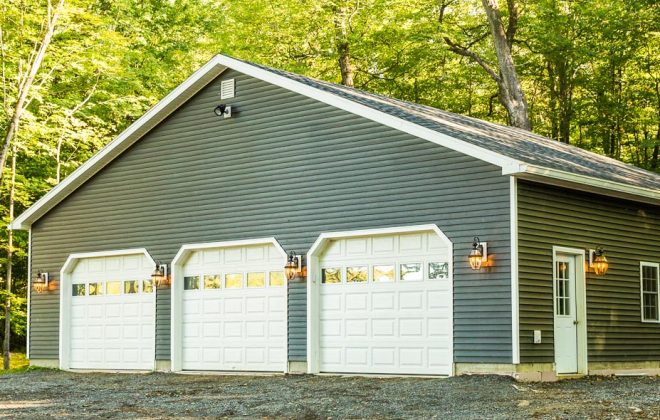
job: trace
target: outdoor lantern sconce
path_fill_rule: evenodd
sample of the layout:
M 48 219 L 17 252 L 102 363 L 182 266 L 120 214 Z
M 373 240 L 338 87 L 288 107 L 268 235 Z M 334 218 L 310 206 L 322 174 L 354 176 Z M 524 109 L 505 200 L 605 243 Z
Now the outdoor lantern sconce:
M 214 113 L 219 117 L 227 118 L 231 118 L 232 114 L 232 107 L 228 105 L 224 104 L 219 104 L 221 105 L 217 105 L 214 109 Z
M 475 236 L 473 240 L 472 249 L 469 254 L 468 260 L 472 270 L 480 270 L 484 262 L 487 262 L 488 258 L 487 251 L 487 243 L 484 242 L 482 243 L 479 238 Z
M 296 255 L 292 250 L 288 256 L 286 265 L 284 266 L 286 278 L 291 281 L 296 275 L 301 272 L 302 268 L 302 258 L 300 255 Z
M 605 250 L 600 247 L 594 250 L 593 249 L 589 250 L 589 267 L 593 269 L 594 273 L 598 276 L 605 275 L 608 270 L 609 266 L 608 260 L 605 256 Z
M 153 273 L 151 277 L 155 286 L 156 287 L 165 286 L 169 286 L 171 283 L 170 277 L 167 271 L 167 265 L 157 262 Z
M 36 293 L 42 293 L 48 290 L 49 277 L 48 273 L 44 272 L 38 272 L 36 278 L 32 281 L 33 288 Z

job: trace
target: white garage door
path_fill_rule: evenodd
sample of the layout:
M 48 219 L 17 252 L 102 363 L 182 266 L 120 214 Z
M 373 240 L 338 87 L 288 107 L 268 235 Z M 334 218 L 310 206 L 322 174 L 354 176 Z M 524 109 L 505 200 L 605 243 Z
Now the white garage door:
M 150 370 L 154 368 L 155 296 L 150 277 L 153 270 L 152 262 L 143 254 L 80 259 L 71 273 L 70 310 L 70 356 L 69 367 L 84 369 L 109 369 Z
M 286 289 L 283 268 L 285 261 L 283 255 L 272 243 L 256 245 L 207 249 L 192 251 L 183 268 L 182 327 L 182 370 L 262 371 L 284 371 L 286 362 Z
M 320 260 L 321 277 L 320 296 L 319 368 L 322 372 L 452 375 L 452 299 L 450 250 L 446 242 L 434 233 L 415 233 L 330 240 Z

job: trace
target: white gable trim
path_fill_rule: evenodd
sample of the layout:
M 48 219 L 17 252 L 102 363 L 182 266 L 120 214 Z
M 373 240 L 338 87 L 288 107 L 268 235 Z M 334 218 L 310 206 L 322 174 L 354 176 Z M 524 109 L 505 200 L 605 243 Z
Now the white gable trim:
M 23 230 L 28 228 L 33 222 L 37 220 L 94 175 L 167 117 L 200 90 L 226 69 L 219 64 L 214 58 L 198 70 L 131 125 L 117 137 L 79 167 L 59 184 L 53 188 L 19 216 L 9 225 L 9 229 Z
M 217 55 L 209 61 L 123 132 L 113 141 L 91 158 L 24 212 L 9 225 L 9 229 L 26 229 L 43 215 L 144 135 L 227 68 L 233 69 L 239 72 L 311 98 L 332 106 L 467 155 L 500 167 L 503 175 L 520 173 L 532 169 L 520 161 L 433 130 L 353 101 L 272 72 L 251 64 L 222 55 Z M 654 191 L 613 182 L 604 186 L 600 180 L 589 177 L 576 181 L 590 185 L 597 184 L 602 188 L 611 189 L 658 200 L 658 193 Z M 542 175 L 553 178 L 558 171 L 548 171 Z
M 505 174 L 519 171 L 521 162 L 483 148 L 478 147 L 466 142 L 436 131 L 402 119 L 342 97 L 332 93 L 324 91 L 297 81 L 230 57 L 220 55 L 215 58 L 224 66 L 231 68 L 239 72 L 266 82 L 314 99 L 321 102 L 401 131 L 498 166 L 502 167 Z

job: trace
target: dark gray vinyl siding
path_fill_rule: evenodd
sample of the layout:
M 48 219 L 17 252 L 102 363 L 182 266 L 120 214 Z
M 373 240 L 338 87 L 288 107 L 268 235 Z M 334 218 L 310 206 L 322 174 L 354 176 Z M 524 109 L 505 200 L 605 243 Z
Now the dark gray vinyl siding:
M 321 232 L 432 223 L 437 224 L 455 244 L 455 357 L 456 361 L 510 362 L 511 352 L 509 179 L 497 167 L 243 75 L 230 71 L 226 72 L 40 220 L 33 227 L 33 266 L 57 274 L 69 253 L 145 247 L 155 259 L 169 263 L 182 244 L 275 236 L 285 249 L 305 253 Z M 32 357 L 57 358 L 58 302 L 55 295 L 35 295 L 32 307 Z M 290 359 L 305 358 L 304 288 L 291 284 Z M 489 272 L 475 273 L 468 268 L 466 260 L 474 234 L 488 241 L 497 264 Z M 162 293 L 158 303 L 157 358 L 169 359 L 168 294 Z M 216 118 L 212 110 L 219 102 L 219 80 L 236 77 L 236 98 L 225 101 L 234 107 L 233 119 Z
M 289 282 L 288 291 L 288 357 L 290 361 L 305 361 L 307 347 L 306 338 L 307 300 L 306 287 L 307 285 L 304 279 L 296 279 Z
M 520 296 L 520 341 L 522 362 L 554 362 L 553 319 L 552 246 L 563 246 L 588 250 L 600 245 L 606 249 L 610 267 L 606 275 L 601 277 L 587 273 L 587 320 L 589 361 L 627 361 L 660 360 L 660 324 L 641 323 L 640 314 L 640 261 L 660 262 L 660 208 L 606 197 L 524 182 L 518 182 Z M 542 329 L 543 344 L 533 344 L 533 329 Z

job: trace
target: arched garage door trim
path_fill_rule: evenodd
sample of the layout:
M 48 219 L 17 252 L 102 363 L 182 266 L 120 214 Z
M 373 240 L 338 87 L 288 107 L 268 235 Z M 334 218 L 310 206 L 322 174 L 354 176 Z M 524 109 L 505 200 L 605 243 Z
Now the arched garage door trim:
M 70 254 L 63 266 L 60 272 L 60 318 L 59 341 L 59 361 L 60 369 L 70 369 L 70 338 L 71 321 L 70 317 L 71 301 L 71 275 L 78 261 L 89 258 L 111 257 L 116 256 L 143 255 L 150 261 L 151 265 L 155 266 L 155 262 L 151 256 L 145 248 L 135 248 L 131 249 L 115 250 Z M 155 366 L 155 354 L 154 357 L 154 364 L 152 371 Z
M 287 253 L 274 237 L 264 238 L 191 244 L 184 244 L 177 253 L 172 262 L 171 311 L 171 341 L 172 371 L 178 372 L 183 370 L 183 333 L 182 329 L 183 313 L 182 300 L 183 302 L 183 282 L 184 266 L 188 258 L 192 252 L 207 249 L 237 247 L 243 246 L 272 244 L 282 256 L 282 268 L 286 261 Z M 285 322 L 285 330 L 284 337 L 286 350 L 288 341 L 288 322 Z M 286 359 L 281 369 L 286 373 L 288 369 Z M 288 300 L 288 295 L 285 283 L 285 296 Z M 285 314 L 285 319 L 288 319 L 288 314 Z
M 319 297 L 320 291 L 320 259 L 325 249 L 325 245 L 331 240 L 365 236 L 388 235 L 429 232 L 435 233 L 448 248 L 449 257 L 449 285 L 453 290 L 453 243 L 436 224 L 427 224 L 419 225 L 336 232 L 322 233 L 313 244 L 307 255 L 308 280 L 307 285 L 307 351 L 308 373 L 319 373 L 320 368 L 320 341 L 320 301 Z M 453 363 L 453 327 L 452 330 L 449 345 L 450 359 Z M 453 326 L 453 301 L 449 301 L 450 322 Z

